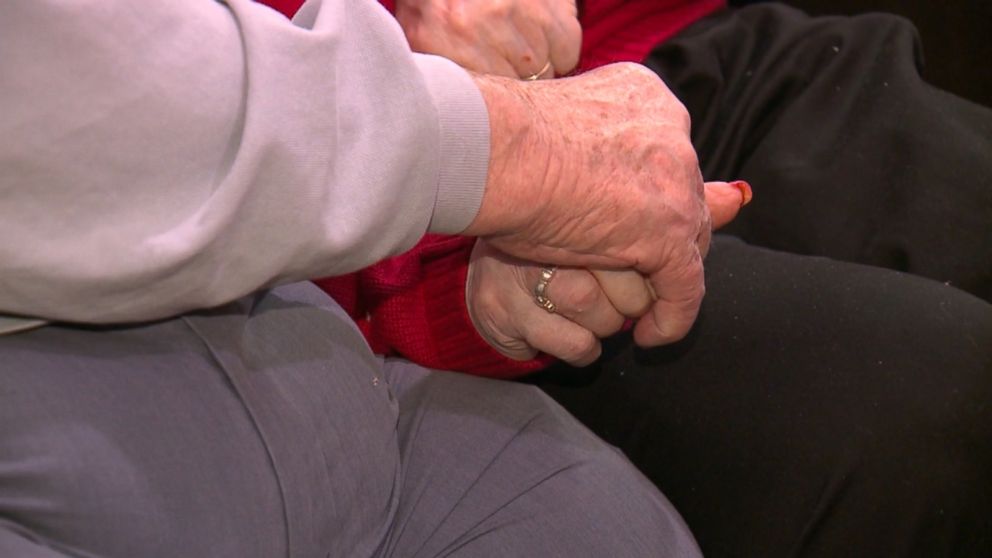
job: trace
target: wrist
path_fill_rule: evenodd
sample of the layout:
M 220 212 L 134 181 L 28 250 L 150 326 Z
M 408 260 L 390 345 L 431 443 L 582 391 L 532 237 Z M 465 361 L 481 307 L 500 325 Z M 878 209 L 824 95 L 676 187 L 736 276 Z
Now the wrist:
M 505 78 L 472 74 L 486 104 L 490 125 L 490 156 L 485 188 L 479 212 L 463 234 L 473 236 L 505 235 L 522 230 L 545 206 L 550 196 L 548 191 L 554 182 L 552 170 L 552 148 L 554 128 L 548 124 L 539 104 L 529 90 L 536 85 Z

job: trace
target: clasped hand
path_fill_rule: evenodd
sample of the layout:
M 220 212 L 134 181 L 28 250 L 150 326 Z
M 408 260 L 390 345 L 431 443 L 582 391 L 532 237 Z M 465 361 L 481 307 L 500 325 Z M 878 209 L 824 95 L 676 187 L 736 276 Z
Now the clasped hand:
M 512 358 L 529 359 L 539 350 L 580 366 L 599 356 L 599 339 L 619 331 L 627 317 L 637 319 L 633 338 L 644 347 L 680 340 L 694 323 L 704 291 L 702 260 L 708 249 L 712 227 L 732 219 L 741 205 L 741 191 L 726 183 L 704 183 L 689 138 L 689 117 L 684 107 L 653 73 L 637 64 L 615 64 L 568 79 L 525 83 L 518 80 L 539 73 L 547 61 L 558 75 L 572 70 L 578 59 L 580 37 L 574 3 L 566 0 L 402 0 L 397 3 L 397 16 L 414 50 L 447 56 L 470 70 L 495 76 L 474 76 L 489 110 L 492 142 L 489 175 L 480 214 L 464 234 L 481 237 L 472 257 L 466 294 L 470 314 L 480 335 L 495 349 Z M 534 303 L 534 287 L 543 264 L 562 265 L 548 288 L 558 309 L 552 314 Z
M 512 359 L 523 360 L 533 358 L 539 350 L 576 366 L 584 366 L 596 360 L 601 352 L 601 339 L 617 333 L 628 319 L 636 319 L 650 311 L 655 299 L 641 274 L 631 270 L 611 270 L 564 267 L 558 269 L 549 285 L 548 297 L 553 299 L 557 310 L 551 314 L 534 302 L 534 287 L 540 279 L 541 265 L 505 254 L 483 239 L 476 242 L 471 258 L 466 291 L 469 314 L 479 334 L 496 350 Z M 743 200 L 744 192 L 732 185 L 714 182 L 706 184 L 706 199 L 712 213 L 714 229 L 722 226 L 734 218 Z

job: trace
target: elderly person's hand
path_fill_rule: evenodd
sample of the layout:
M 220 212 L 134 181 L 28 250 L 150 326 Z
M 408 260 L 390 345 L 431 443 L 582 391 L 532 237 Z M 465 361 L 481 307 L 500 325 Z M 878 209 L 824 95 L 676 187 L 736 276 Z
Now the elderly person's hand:
M 574 0 L 397 0 L 396 16 L 413 50 L 444 56 L 473 71 L 516 78 L 548 78 L 567 73 L 575 67 L 578 61 L 581 42 L 581 30 L 577 17 L 577 10 Z
M 644 277 L 635 271 L 594 271 L 565 267 L 555 270 L 550 281 L 543 277 L 541 266 L 502 253 L 484 240 L 479 240 L 473 251 L 466 288 L 466 297 L 470 317 L 481 337 L 495 349 L 510 358 L 521 360 L 533 358 L 539 350 L 577 366 L 586 365 L 597 359 L 602 349 L 599 340 L 620 330 L 626 318 L 638 318 L 650 309 L 653 299 Z M 706 183 L 706 200 L 712 214 L 714 228 L 724 225 L 735 217 L 740 207 L 750 199 L 750 190 L 746 183 L 714 183 Z M 535 288 L 541 281 L 548 288 L 543 294 L 553 307 L 553 311 L 536 303 Z
M 682 339 L 694 322 L 704 291 L 702 258 L 709 244 L 711 231 L 710 215 L 703 200 L 703 182 L 689 136 L 689 113 L 654 73 L 638 64 L 613 64 L 572 78 L 528 82 L 485 76 L 474 76 L 489 110 L 492 144 L 487 182 L 479 214 L 463 234 L 487 237 L 494 246 L 509 254 L 531 261 L 588 268 L 635 269 L 647 276 L 657 296 L 650 312 L 639 320 L 634 331 L 635 342 L 643 346 L 654 346 Z

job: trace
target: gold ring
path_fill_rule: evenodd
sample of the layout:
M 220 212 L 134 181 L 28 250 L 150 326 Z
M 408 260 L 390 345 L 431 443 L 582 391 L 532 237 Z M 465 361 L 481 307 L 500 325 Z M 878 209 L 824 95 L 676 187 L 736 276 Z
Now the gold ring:
M 548 297 L 548 286 L 557 269 L 557 266 L 541 267 L 541 276 L 534 290 L 535 300 L 536 303 L 550 313 L 556 312 L 556 306 Z
M 551 68 L 551 61 L 549 60 L 542 68 L 540 71 L 524 78 L 523 79 L 527 81 L 535 81 L 539 79 L 546 72 Z

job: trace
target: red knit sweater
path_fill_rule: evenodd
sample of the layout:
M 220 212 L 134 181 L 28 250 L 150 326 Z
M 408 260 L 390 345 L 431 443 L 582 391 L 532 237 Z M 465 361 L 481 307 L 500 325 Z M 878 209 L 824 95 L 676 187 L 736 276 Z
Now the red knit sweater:
M 545 355 L 529 361 L 514 361 L 495 351 L 477 333 L 468 315 L 464 291 L 469 258 L 475 239 L 428 234 L 410 251 L 353 274 L 315 280 L 316 284 L 333 297 L 358 324 L 373 350 L 378 354 L 402 356 L 427 367 L 461 371 L 493 377 L 513 378 L 541 369 L 555 360 Z M 725 6 L 725 0 L 588 0 L 581 2 L 580 21 L 584 32 L 579 71 L 591 69 L 611 62 L 643 60 L 653 47 L 695 21 Z M 290 17 L 299 7 L 303 0 L 262 0 Z M 380 0 L 388 9 L 393 10 L 394 0 Z

